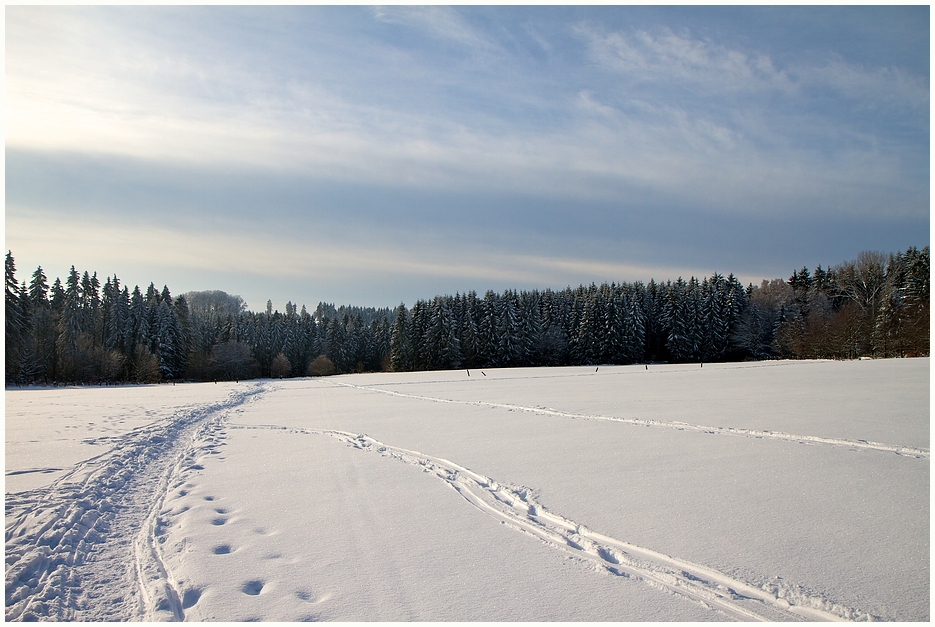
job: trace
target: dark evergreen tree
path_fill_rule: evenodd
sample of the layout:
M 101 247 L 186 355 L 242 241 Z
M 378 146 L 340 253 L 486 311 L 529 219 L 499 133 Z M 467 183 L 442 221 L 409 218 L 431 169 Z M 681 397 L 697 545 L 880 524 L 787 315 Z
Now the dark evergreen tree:
M 477 367 L 485 367 L 499 365 L 499 343 L 497 318 L 499 297 L 494 291 L 488 290 L 485 294 L 484 299 L 479 303 L 480 317 L 478 325 L 478 352 Z
M 641 363 L 645 360 L 646 346 L 646 317 L 645 307 L 646 295 L 641 285 L 636 285 L 628 295 L 624 295 L 618 309 L 618 316 L 623 319 L 617 321 L 621 326 L 622 344 L 620 358 L 620 363 Z
M 351 368 L 347 352 L 346 331 L 346 326 L 337 318 L 331 318 L 327 326 L 328 348 L 326 355 L 331 361 L 339 373 L 349 372 Z
M 20 369 L 24 342 L 27 332 L 27 322 L 18 282 L 15 276 L 16 271 L 15 264 L 11 251 L 7 252 L 5 263 L 5 370 L 7 382 L 18 382 L 20 378 Z
M 520 348 L 519 363 L 525 366 L 539 365 L 540 361 L 541 333 L 541 319 L 539 298 L 537 292 L 524 292 L 519 294 L 520 328 Z
M 480 363 L 480 357 L 481 353 L 479 335 L 479 329 L 477 323 L 477 315 L 479 308 L 476 292 L 470 291 L 463 297 L 461 305 L 461 322 L 460 326 L 461 334 L 460 340 L 461 350 L 464 357 L 464 365 L 468 368 L 476 368 Z
M 392 327 L 390 344 L 392 359 L 392 366 L 394 371 L 409 371 L 414 369 L 409 312 L 404 303 L 400 303 L 396 310 L 396 317 Z
M 666 347 L 673 360 L 678 362 L 690 360 L 692 356 L 692 324 L 688 292 L 688 286 L 680 276 L 675 283 L 667 283 L 666 287 L 663 317 L 663 323 L 668 332 Z
M 33 274 L 29 287 L 28 296 L 31 319 L 29 326 L 35 361 L 34 376 L 32 380 L 49 382 L 54 372 L 55 350 L 55 328 L 49 296 L 49 288 L 45 274 L 40 265 Z
M 521 330 L 518 307 L 518 300 L 514 291 L 507 290 L 498 301 L 499 309 L 496 319 L 499 336 L 497 355 L 497 364 L 504 366 L 511 366 L 518 365 L 522 353 Z

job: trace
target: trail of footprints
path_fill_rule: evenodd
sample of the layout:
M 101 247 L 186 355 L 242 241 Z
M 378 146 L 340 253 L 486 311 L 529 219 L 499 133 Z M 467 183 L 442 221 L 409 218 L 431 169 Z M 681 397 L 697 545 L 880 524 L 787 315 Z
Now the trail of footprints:
M 219 499 L 213 495 L 197 497 L 189 491 L 198 489 L 197 478 L 188 474 L 184 483 L 178 482 L 183 487 L 173 495 L 169 495 L 168 501 L 176 500 L 189 496 L 197 498 L 201 502 L 197 507 L 206 515 L 207 524 L 221 528 L 217 531 L 223 535 L 223 527 L 234 520 L 235 512 L 218 504 Z M 186 587 L 183 582 L 176 582 L 181 589 L 177 594 L 180 600 L 180 610 L 175 617 L 179 620 L 185 620 L 185 612 L 196 606 L 201 599 L 205 589 L 200 587 Z M 245 578 L 237 588 L 239 592 L 248 597 L 261 596 L 268 587 L 268 582 L 260 578 Z M 221 558 L 235 553 L 238 549 L 233 542 L 221 540 L 211 544 L 209 551 L 211 555 Z M 319 603 L 326 598 L 318 598 L 306 588 L 294 590 L 295 597 L 307 603 L 314 604 Z M 174 509 L 163 509 L 163 514 L 167 520 L 195 509 L 187 505 Z M 260 536 L 270 535 L 270 531 L 260 526 L 252 530 L 253 534 Z M 267 620 L 265 616 L 252 616 L 241 619 L 244 622 Z M 270 554 L 263 556 L 267 559 L 278 559 L 284 557 L 280 554 Z M 171 572 L 167 568 L 166 579 L 175 582 Z M 166 534 L 156 538 L 161 544 Z M 316 618 L 313 616 L 306 616 L 302 619 Z M 154 613 L 153 617 L 158 619 L 158 613 Z
M 173 560 L 166 556 L 178 551 L 178 546 L 168 547 L 170 542 L 183 546 L 190 541 L 183 532 L 171 538 L 171 532 L 178 530 L 183 525 L 202 524 L 217 528 L 215 541 L 208 543 L 206 550 L 213 559 L 224 559 L 243 548 L 224 536 L 227 524 L 246 522 L 237 518 L 237 512 L 222 504 L 223 498 L 212 494 L 201 494 L 200 475 L 212 461 L 223 462 L 222 448 L 226 437 L 226 422 L 220 417 L 202 429 L 170 477 L 165 496 L 154 505 L 154 521 L 148 534 L 142 534 L 138 541 L 151 547 L 150 556 L 143 555 L 140 561 L 158 564 L 157 572 L 148 585 L 141 579 L 141 587 L 151 589 L 142 618 L 146 620 L 185 620 L 187 613 L 197 607 L 208 587 L 186 581 L 182 573 L 173 573 Z M 246 574 L 236 590 L 247 597 L 258 597 L 269 589 L 270 582 L 260 578 L 251 578 Z M 317 604 L 328 598 L 315 595 L 305 587 L 294 591 L 293 596 L 307 604 Z M 257 536 L 271 535 L 273 531 L 257 526 L 250 531 Z M 268 617 L 258 615 L 236 618 L 244 622 L 267 620 Z M 278 559 L 284 557 L 279 554 L 265 554 L 264 559 Z M 318 620 L 317 615 L 300 616 L 299 620 Z M 235 536 L 242 536 L 242 530 L 238 530 Z

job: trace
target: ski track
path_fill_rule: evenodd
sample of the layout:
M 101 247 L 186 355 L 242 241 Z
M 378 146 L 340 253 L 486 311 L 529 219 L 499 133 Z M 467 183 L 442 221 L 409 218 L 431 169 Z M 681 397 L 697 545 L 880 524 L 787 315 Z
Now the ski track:
M 673 557 L 593 531 L 581 524 L 549 511 L 536 500 L 534 490 L 527 487 L 499 482 L 445 459 L 386 444 L 364 434 L 273 425 L 230 425 L 235 429 L 281 430 L 286 432 L 335 437 L 358 450 L 369 451 L 418 467 L 442 480 L 474 507 L 504 524 L 618 576 L 640 580 L 655 588 L 686 597 L 742 622 L 804 620 L 833 621 L 871 621 L 881 619 L 863 611 L 836 603 L 820 594 L 776 577 L 760 586 L 736 579 L 715 569 Z
M 139 619 L 162 620 L 183 618 L 180 602 L 166 575 L 155 535 L 159 510 L 169 483 L 191 454 L 194 443 L 226 416 L 228 411 L 267 389 L 259 383 L 232 392 L 225 401 L 184 408 L 171 416 L 119 436 L 88 439 L 89 444 L 111 443 L 110 450 L 81 462 L 47 487 L 6 495 L 5 519 L 6 597 L 5 620 L 69 620 L 121 621 Z
M 540 406 L 533 407 L 484 401 L 467 401 L 411 394 L 367 386 L 356 385 L 333 381 L 328 381 L 331 385 L 384 394 L 404 398 L 433 402 L 487 407 L 574 419 L 608 421 L 648 427 L 695 432 L 717 435 L 727 435 L 761 439 L 773 439 L 823 445 L 841 446 L 856 449 L 872 450 L 896 453 L 897 455 L 925 459 L 930 457 L 930 449 L 869 441 L 794 434 L 776 431 L 750 429 L 730 427 L 715 427 L 682 422 L 573 413 Z

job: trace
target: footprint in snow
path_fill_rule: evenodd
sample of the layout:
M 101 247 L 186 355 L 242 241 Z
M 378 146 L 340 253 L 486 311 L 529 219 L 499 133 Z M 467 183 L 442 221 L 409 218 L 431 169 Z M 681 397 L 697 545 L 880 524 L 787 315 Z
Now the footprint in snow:
M 222 555 L 231 553 L 231 546 L 228 544 L 222 544 L 214 547 L 213 553 L 217 555 Z
M 295 591 L 295 596 L 299 599 L 305 602 L 312 604 L 317 604 L 322 602 L 328 599 L 330 597 L 326 595 L 319 597 L 307 589 L 300 589 Z
M 243 593 L 253 596 L 260 594 L 264 586 L 264 582 L 257 580 L 252 580 L 244 583 L 241 589 Z
M 184 594 L 181 600 L 183 609 L 188 609 L 194 606 L 198 601 L 202 593 L 200 589 L 188 589 Z
M 223 517 L 214 518 L 211 522 L 212 525 L 219 526 L 226 524 L 227 520 L 228 519 Z

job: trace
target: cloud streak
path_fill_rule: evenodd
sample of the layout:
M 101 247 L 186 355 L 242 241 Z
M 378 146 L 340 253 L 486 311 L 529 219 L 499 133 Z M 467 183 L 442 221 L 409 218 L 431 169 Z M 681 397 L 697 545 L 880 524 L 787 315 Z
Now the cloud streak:
M 687 267 L 664 267 L 610 262 L 596 258 L 506 252 L 474 247 L 461 243 L 440 245 L 434 241 L 418 247 L 395 244 L 373 247 L 367 240 L 352 244 L 309 233 L 300 236 L 218 229 L 202 232 L 169 225 L 149 225 L 142 232 L 138 225 L 116 221 L 105 225 L 89 223 L 83 219 L 17 206 L 7 217 L 8 245 L 17 251 L 18 259 L 44 266 L 51 276 L 67 276 L 67 268 L 78 260 L 84 270 L 110 269 L 115 257 L 120 259 L 121 279 L 131 284 L 151 281 L 170 284 L 176 291 L 203 290 L 205 277 L 217 277 L 227 283 L 234 277 L 249 277 L 266 288 L 272 283 L 280 294 L 291 285 L 292 298 L 314 305 L 315 293 L 341 293 L 340 285 L 353 280 L 359 290 L 385 294 L 385 284 L 402 275 L 410 285 L 416 283 L 456 286 L 457 290 L 505 289 L 516 285 L 561 287 L 594 281 L 620 281 L 622 276 L 640 280 L 662 271 L 667 276 L 688 276 L 694 271 Z M 245 297 L 251 307 L 259 308 L 272 295 L 260 290 L 247 291 L 227 287 Z M 411 288 L 396 293 L 410 303 L 425 294 Z M 381 305 L 390 302 L 358 300 L 358 304 Z
M 500 48 L 495 42 L 473 27 L 454 8 L 441 6 L 381 6 L 374 9 L 373 13 L 376 19 L 386 23 L 403 25 L 423 32 L 434 38 L 457 44 L 468 50 L 480 53 L 498 52 Z
M 654 35 L 645 31 L 604 33 L 586 24 L 580 24 L 574 29 L 587 43 L 594 59 L 606 68 L 621 74 L 634 81 L 654 83 L 659 82 L 690 84 L 694 90 L 718 93 L 746 93 L 763 90 L 789 92 L 793 87 L 787 73 L 776 69 L 768 56 L 760 53 L 748 53 L 686 35 L 679 35 L 666 28 Z

